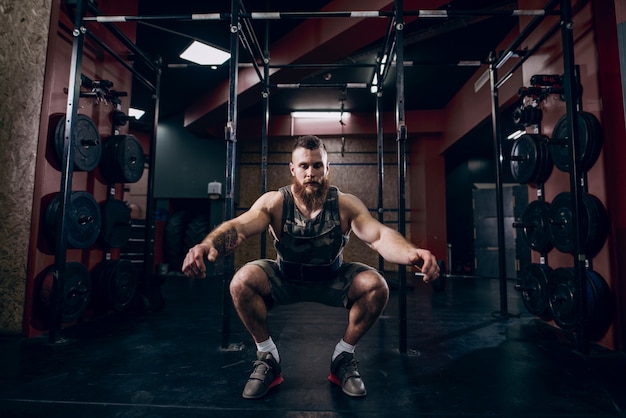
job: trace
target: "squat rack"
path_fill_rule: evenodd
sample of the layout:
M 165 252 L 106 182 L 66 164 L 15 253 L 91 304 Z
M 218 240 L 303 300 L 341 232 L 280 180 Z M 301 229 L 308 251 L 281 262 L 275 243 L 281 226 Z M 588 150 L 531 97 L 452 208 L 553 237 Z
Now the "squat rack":
M 156 72 L 157 84 L 153 86 L 133 69 L 129 68 L 140 80 L 155 92 L 157 102 L 151 146 L 155 149 L 160 79 L 160 67 L 156 66 L 113 26 L 113 22 L 172 20 L 230 20 L 230 88 L 225 137 L 227 148 L 225 219 L 233 218 L 235 212 L 233 194 L 235 182 L 237 115 L 237 94 L 240 38 L 247 50 L 254 56 L 253 48 L 262 56 L 263 73 L 253 58 L 252 63 L 263 84 L 262 165 L 262 188 L 266 191 L 267 145 L 269 114 L 269 48 L 267 39 L 262 51 L 248 21 L 256 19 L 271 20 L 313 18 L 391 18 L 384 51 L 390 56 L 394 49 L 396 54 L 396 122 L 398 169 L 398 230 L 405 236 L 405 209 L 406 151 L 407 130 L 404 108 L 404 66 L 413 64 L 404 61 L 404 47 L 403 42 L 404 16 L 415 16 L 423 18 L 443 18 L 466 15 L 536 16 L 499 59 L 493 54 L 489 57 L 492 100 L 492 123 L 497 163 L 496 173 L 499 262 L 501 285 L 501 317 L 508 317 L 506 302 L 506 274 L 503 248 L 504 242 L 501 187 L 502 154 L 499 119 L 498 89 L 523 62 L 518 63 L 506 76 L 498 81 L 497 70 L 508 57 L 547 15 L 560 15 L 564 50 L 566 102 L 571 142 L 574 157 L 573 170 L 570 176 L 573 199 L 574 234 L 578 302 L 580 307 L 580 336 L 584 337 L 582 323 L 586 303 L 582 285 L 585 271 L 585 261 L 581 249 L 579 225 L 581 216 L 579 208 L 582 202 L 579 178 L 577 140 L 576 108 L 572 100 L 575 89 L 574 71 L 571 0 L 560 0 L 560 11 L 552 11 L 557 0 L 549 0 L 545 9 L 504 11 L 448 10 L 404 10 L 402 0 L 394 0 L 394 11 L 310 12 L 246 12 L 241 1 L 231 0 L 231 13 L 211 13 L 164 16 L 103 16 L 95 10 L 96 16 L 86 17 L 82 0 L 77 0 L 70 83 L 74 88 L 74 96 L 68 95 L 67 115 L 61 190 L 64 198 L 61 203 L 60 240 L 56 257 L 57 282 L 62 286 L 66 241 L 64 230 L 67 205 L 71 188 L 71 148 L 69 143 L 72 133 L 79 85 L 77 76 L 80 72 L 83 35 L 86 31 L 81 23 L 92 21 L 103 23 Z M 225 259 L 223 330 L 222 346 L 227 348 L 230 329 L 230 309 L 227 285 L 234 274 L 233 255 Z M 399 266 L 400 320 L 399 352 L 406 353 L 406 266 Z M 382 222 L 382 181 L 383 177 L 382 154 L 382 89 L 378 88 L 376 110 L 378 145 L 379 218 Z M 152 194 L 154 177 L 150 169 L 147 218 L 153 222 Z M 381 52 L 376 66 L 381 86 L 392 62 L 381 64 Z M 152 263 L 147 260 L 145 268 L 149 269 Z M 149 163 L 153 166 L 154 152 Z M 145 253 L 152 255 L 152 248 Z M 266 249 L 262 241 L 262 253 Z M 151 232 L 150 223 L 146 231 Z M 546 37 L 532 51 L 536 50 Z
M 492 101 L 492 125 L 496 163 L 497 229 L 499 248 L 500 298 L 501 306 L 500 316 L 506 319 L 509 315 L 507 308 L 506 267 L 504 248 L 504 220 L 502 200 L 502 182 L 501 175 L 503 159 L 499 112 L 498 90 L 527 59 L 560 29 L 563 52 L 565 102 L 566 106 L 568 141 L 566 145 L 571 150 L 572 166 L 569 174 L 571 197 L 573 248 L 575 288 L 574 303 L 577 315 L 575 330 L 577 337 L 578 350 L 583 354 L 588 354 L 590 347 L 584 324 L 587 314 L 586 270 L 588 261 L 583 247 L 581 226 L 584 222 L 582 210 L 584 206 L 583 197 L 586 182 L 582 169 L 579 136 L 578 114 L 580 110 L 576 105 L 579 82 L 574 58 L 573 11 L 571 0 L 560 0 L 559 23 L 549 30 L 528 53 L 501 78 L 498 78 L 498 70 L 511 53 L 517 49 L 523 40 L 538 27 L 543 17 L 534 18 L 498 60 L 492 52 L 489 61 L 489 71 Z M 545 9 L 550 9 L 556 6 L 557 0 L 549 0 Z M 582 0 L 577 6 L 580 10 L 588 1 Z
M 228 134 L 230 129 L 237 130 L 235 120 L 237 95 L 236 82 L 238 62 L 232 58 L 238 56 L 235 51 L 238 45 L 233 40 L 238 29 L 235 25 L 238 21 L 232 17 L 238 14 L 246 23 L 248 19 L 260 18 L 269 19 L 315 17 L 391 17 L 384 50 L 378 57 L 377 71 L 385 54 L 390 57 L 395 49 L 396 57 L 396 121 L 398 172 L 398 230 L 402 235 L 406 235 L 405 225 L 406 195 L 405 189 L 406 179 L 406 149 L 407 131 L 404 104 L 404 68 L 405 64 L 403 34 L 405 14 L 426 17 L 445 17 L 468 14 L 486 14 L 480 11 L 452 11 L 434 10 L 404 11 L 402 0 L 395 0 L 393 12 L 318 12 L 302 13 L 298 12 L 284 13 L 241 13 L 238 0 L 231 0 L 231 83 L 229 106 L 229 118 L 227 124 L 227 139 L 230 148 L 236 141 L 236 134 Z M 492 87 L 492 115 L 495 155 L 497 160 L 496 169 L 497 207 L 500 281 L 501 317 L 508 318 L 506 264 L 504 248 L 504 238 L 501 167 L 502 163 L 502 149 L 500 136 L 498 95 L 497 88 L 509 78 L 512 72 L 497 82 L 497 70 L 510 55 L 543 20 L 546 15 L 557 15 L 561 13 L 553 11 L 556 1 L 550 0 L 544 9 L 504 11 L 489 14 L 512 16 L 536 16 L 517 38 L 500 59 L 495 59 L 495 54 L 490 57 L 490 76 Z M 267 125 L 269 117 L 267 104 L 269 96 L 269 64 L 270 60 L 267 48 L 261 60 L 265 64 L 264 78 L 257 66 L 253 50 L 260 51 L 260 47 L 254 48 L 246 43 L 247 38 L 243 35 L 244 44 L 248 46 L 256 72 L 263 84 L 263 92 L 265 115 L 262 130 L 264 134 L 262 150 L 263 191 L 266 189 L 265 176 L 267 156 Z M 398 266 L 399 299 L 399 351 L 406 354 L 407 348 L 406 279 L 406 266 Z M 382 151 L 382 88 L 377 91 L 376 107 L 379 175 L 378 182 L 379 218 L 382 222 L 382 182 L 383 178 Z M 227 299 L 227 283 L 235 272 L 230 261 L 224 280 L 225 302 Z M 377 74 L 382 86 L 391 64 L 389 59 Z M 227 346 L 228 339 L 227 322 L 228 313 L 224 310 L 223 347 Z M 532 50 L 538 49 L 549 37 L 545 36 Z M 234 184 L 234 171 L 229 179 L 227 169 L 227 184 Z M 285 88 L 299 88 L 303 85 L 285 86 Z M 251 25 L 247 23 L 243 27 L 252 31 Z M 567 0 L 563 1 L 571 11 L 571 6 Z M 232 197 L 226 204 L 233 205 Z M 249 38 L 253 40 L 257 37 L 252 34 Z M 512 71 L 521 66 L 522 60 Z M 262 251 L 266 250 L 263 240 Z M 230 212 L 234 214 L 234 207 Z
M 89 21 L 85 16 L 88 10 L 96 14 L 101 14 L 94 4 L 88 0 L 76 0 L 74 12 L 74 26 L 72 32 L 73 37 L 68 88 L 61 169 L 60 199 L 58 214 L 52 289 L 50 305 L 51 317 L 48 336 L 49 343 L 59 343 L 63 341 L 60 331 L 62 327 L 63 298 L 62 296 L 65 282 L 68 241 L 68 221 L 70 217 L 70 201 L 72 189 L 72 180 L 74 169 L 72 138 L 74 138 L 74 132 L 80 95 L 82 60 L 83 49 L 86 35 L 120 63 L 155 95 L 155 114 L 150 142 L 150 146 L 153 151 L 156 147 L 156 139 L 161 77 L 160 62 L 154 63 L 119 30 L 113 25 L 103 21 L 105 27 L 120 41 L 138 56 L 154 73 L 154 83 L 150 81 L 117 54 L 94 34 L 86 29 L 82 22 Z M 151 280 L 154 255 L 154 203 L 152 198 L 154 187 L 154 170 L 150 169 L 148 176 L 145 237 L 144 242 L 144 280 Z M 149 167 L 154 167 L 155 154 L 150 152 Z

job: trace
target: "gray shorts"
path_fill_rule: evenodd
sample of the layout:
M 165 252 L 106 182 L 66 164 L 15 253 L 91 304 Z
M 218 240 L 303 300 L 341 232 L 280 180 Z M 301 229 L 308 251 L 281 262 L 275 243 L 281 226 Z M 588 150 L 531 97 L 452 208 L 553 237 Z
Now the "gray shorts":
M 325 281 L 306 282 L 300 281 L 286 281 L 280 270 L 276 260 L 266 259 L 251 261 L 247 264 L 260 266 L 266 274 L 270 283 L 271 291 L 270 299 L 265 301 L 269 310 L 272 306 L 306 302 L 316 302 L 330 306 L 350 308 L 348 294 L 352 281 L 358 273 L 369 270 L 376 271 L 375 269 L 362 263 L 354 262 L 344 262 L 334 273 L 332 277 Z

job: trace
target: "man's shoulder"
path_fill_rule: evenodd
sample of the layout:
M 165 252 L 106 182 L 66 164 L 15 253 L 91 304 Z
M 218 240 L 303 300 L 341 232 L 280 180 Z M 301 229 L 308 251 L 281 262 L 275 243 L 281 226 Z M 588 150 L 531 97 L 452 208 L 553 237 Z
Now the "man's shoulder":
M 360 198 L 350 193 L 346 193 L 338 191 L 337 195 L 340 208 L 354 208 L 355 205 L 364 205 Z
M 262 195 L 259 199 L 270 204 L 278 204 L 278 203 L 282 204 L 283 198 L 283 193 L 281 189 L 277 190 L 268 191 Z

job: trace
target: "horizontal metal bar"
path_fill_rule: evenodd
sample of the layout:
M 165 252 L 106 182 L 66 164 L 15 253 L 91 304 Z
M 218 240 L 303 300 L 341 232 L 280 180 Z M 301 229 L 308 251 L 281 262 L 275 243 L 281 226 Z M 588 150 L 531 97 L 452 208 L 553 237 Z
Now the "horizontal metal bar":
M 366 18 L 377 17 L 375 18 L 393 16 L 393 12 L 379 11 L 319 11 L 317 12 L 251 12 L 249 17 L 252 19 L 261 19 L 276 20 L 286 18 L 294 18 L 298 19 L 307 18 Z
M 320 63 L 316 64 L 269 64 L 267 68 L 274 68 L 287 69 L 291 68 L 298 69 L 305 69 L 310 68 L 314 69 L 335 68 L 371 68 L 376 67 L 376 65 L 367 63 L 359 64 L 353 64 L 331 63 Z M 251 63 L 240 63 L 239 66 L 251 66 Z
M 153 71 L 158 72 L 160 68 L 132 41 L 117 27 L 110 23 L 106 22 L 102 25 L 106 28 L 127 47 L 134 53 L 142 59 L 149 68 Z M 98 9 L 96 5 L 91 2 L 88 2 L 89 11 L 94 14 L 98 16 L 102 15 L 101 11 Z M 85 17 L 82 18 L 85 20 Z
M 240 17 L 248 18 L 254 20 L 271 20 L 317 18 L 381 18 L 394 16 L 394 11 L 321 11 L 315 12 L 260 12 L 240 13 Z M 404 16 L 415 16 L 425 18 L 445 18 L 463 16 L 534 16 L 557 15 L 559 11 L 549 11 L 541 9 L 487 10 L 436 10 L 413 10 L 403 11 Z M 83 21 L 94 21 L 106 23 L 115 23 L 144 20 L 230 20 L 230 13 L 215 12 L 213 13 L 202 13 L 179 15 L 145 16 L 130 16 L 126 15 L 110 16 L 97 16 L 85 17 Z
M 137 78 L 140 81 L 147 87 L 154 92 L 156 90 L 155 86 L 133 67 L 122 59 L 120 56 L 101 40 L 91 32 L 87 30 L 86 34 L 95 42 L 102 48 L 106 51 Z
M 143 21 L 166 20 L 226 20 L 230 19 L 230 13 L 203 13 L 201 14 L 166 15 L 138 16 L 127 15 L 97 16 L 88 16 L 83 18 L 83 21 L 87 22 L 114 23 L 122 23 L 132 21 Z
M 287 89 L 289 88 L 293 89 L 302 88 L 364 88 L 369 88 L 369 85 L 366 83 L 340 83 L 326 84 L 318 83 L 320 84 L 308 83 L 281 83 L 277 84 L 270 84 L 270 87 Z
M 448 63 L 440 62 L 428 62 L 408 61 L 404 61 L 404 66 L 443 66 L 448 65 L 446 66 L 469 67 L 475 67 L 483 65 L 488 63 L 478 60 L 463 60 L 465 61 L 452 62 Z M 392 65 L 396 65 L 396 61 L 392 61 Z

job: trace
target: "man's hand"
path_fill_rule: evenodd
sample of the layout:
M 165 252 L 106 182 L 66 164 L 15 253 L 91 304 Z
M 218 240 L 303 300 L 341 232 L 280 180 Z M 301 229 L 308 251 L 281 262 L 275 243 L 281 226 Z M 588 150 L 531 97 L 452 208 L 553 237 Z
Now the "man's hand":
M 205 259 L 210 262 L 214 262 L 218 256 L 218 252 L 212 245 L 208 245 L 204 243 L 197 244 L 189 250 L 183 262 L 182 271 L 187 277 L 194 278 L 202 278 L 206 277 L 206 272 Z
M 440 270 L 435 257 L 429 250 L 421 249 L 417 249 L 415 255 L 411 261 L 411 263 L 417 271 L 419 271 L 423 276 L 423 280 L 425 283 L 429 283 L 438 279 L 440 274 Z

